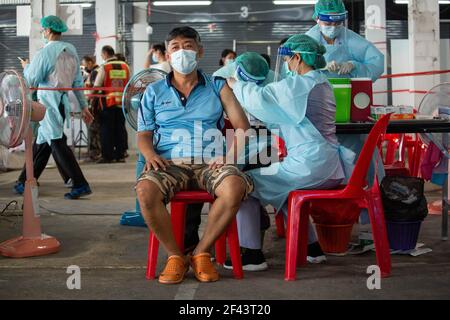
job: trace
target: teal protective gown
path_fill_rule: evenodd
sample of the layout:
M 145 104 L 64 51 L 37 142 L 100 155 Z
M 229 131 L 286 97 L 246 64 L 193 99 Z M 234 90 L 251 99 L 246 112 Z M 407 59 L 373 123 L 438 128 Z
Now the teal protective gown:
M 65 87 L 74 88 L 84 87 L 80 67 L 80 62 L 75 47 L 71 44 L 61 41 L 50 41 L 46 46 L 36 53 L 30 64 L 25 67 L 24 76 L 28 83 L 31 87 L 52 88 L 56 87 L 61 88 Z M 46 142 L 50 144 L 52 140 L 61 138 L 63 134 L 64 124 L 63 119 L 59 111 L 59 106 L 61 102 L 64 104 L 66 119 L 69 119 L 70 107 L 67 91 L 57 91 L 39 90 L 37 93 L 37 98 L 46 108 L 46 113 L 44 118 L 39 124 L 37 143 L 40 144 Z M 87 107 L 87 102 L 85 97 L 83 91 L 74 91 L 81 108 Z
M 280 137 L 284 139 L 288 155 L 282 162 L 272 164 L 266 168 L 252 170 L 247 172 L 253 179 L 255 184 L 255 190 L 252 195 L 260 200 L 263 205 L 270 204 L 276 208 L 282 208 L 288 197 L 289 192 L 298 189 L 309 189 L 327 185 L 327 182 L 341 182 L 347 178 L 353 169 L 354 153 L 345 147 L 332 144 L 326 140 L 306 116 L 309 94 L 316 85 L 328 82 L 326 76 L 317 71 L 311 71 L 304 75 L 290 76 L 278 82 L 272 83 L 264 87 L 259 87 L 252 83 L 236 82 L 233 89 L 234 93 L 244 109 L 263 122 L 276 134 L 275 129 L 279 130 Z
M 331 45 L 327 44 L 320 31 L 319 25 L 316 25 L 305 33 L 326 47 L 326 52 L 324 56 L 327 62 L 335 61 L 339 63 L 350 61 L 354 66 L 354 68 L 350 74 L 340 75 L 328 71 L 324 71 L 327 76 L 331 78 L 338 78 L 342 77 L 347 78 L 371 78 L 374 82 L 384 73 L 384 56 L 372 43 L 349 29 L 345 30 L 346 34 L 346 37 L 338 36 L 335 41 L 335 44 Z

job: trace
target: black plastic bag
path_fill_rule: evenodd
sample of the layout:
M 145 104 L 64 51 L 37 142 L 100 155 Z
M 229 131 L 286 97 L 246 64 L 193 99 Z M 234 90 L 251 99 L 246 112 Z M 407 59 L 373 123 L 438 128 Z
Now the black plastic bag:
M 386 176 L 383 180 L 380 187 L 384 211 L 386 220 L 393 221 L 400 221 L 402 222 L 423 220 L 427 216 L 428 212 L 427 201 L 424 195 L 424 180 L 420 178 L 401 176 Z

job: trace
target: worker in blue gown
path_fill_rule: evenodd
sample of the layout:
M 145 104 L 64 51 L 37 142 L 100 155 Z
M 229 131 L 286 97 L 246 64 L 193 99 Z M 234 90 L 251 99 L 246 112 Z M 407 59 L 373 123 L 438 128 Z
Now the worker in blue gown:
M 318 23 L 305 33 L 326 47 L 326 52 L 324 55 L 327 64 L 323 71 L 329 78 L 370 78 L 374 83 L 383 74 L 385 65 L 383 53 L 376 48 L 375 45 L 351 30 L 347 29 L 347 11 L 342 0 L 320 0 L 315 4 L 313 18 Z M 354 135 L 344 134 L 338 136 L 339 142 L 359 155 L 366 139 L 366 135 Z M 377 173 L 379 183 L 384 176 L 384 167 L 379 153 L 375 153 L 369 170 L 368 179 L 369 183 L 373 184 L 375 172 Z M 366 209 L 363 208 L 360 223 L 365 226 L 359 229 L 366 232 L 360 233 L 360 238 L 370 238 L 371 235 L 367 235 L 369 219 Z
M 318 23 L 305 33 L 313 38 L 321 44 L 325 46 L 326 50 L 324 57 L 327 63 L 324 69 L 325 74 L 330 78 L 370 78 L 374 82 L 381 76 L 384 71 L 384 55 L 370 42 L 351 30 L 347 28 L 347 19 L 348 15 L 342 0 L 319 0 L 315 5 L 313 19 Z
M 273 163 L 269 167 L 252 170 L 246 172 L 254 180 L 255 190 L 251 195 L 259 200 L 264 206 L 269 205 L 282 210 L 287 216 L 287 199 L 290 192 L 299 189 L 319 189 L 334 188 L 346 180 L 353 169 L 354 153 L 339 144 L 335 132 L 335 121 L 336 105 L 332 88 L 324 74 L 318 70 L 326 66 L 324 56 L 326 49 L 309 36 L 299 34 L 291 37 L 278 51 L 288 71 L 286 78 L 262 87 L 250 82 L 242 82 L 229 78 L 228 82 L 238 100 L 246 111 L 265 123 L 269 129 L 278 130 L 286 145 L 287 155 L 282 162 Z M 318 242 L 311 222 L 308 234 L 308 260 L 316 264 L 326 260 Z M 263 255 L 261 250 L 260 233 L 253 232 L 255 247 L 259 247 L 259 255 Z M 254 222 L 247 218 L 248 230 L 252 230 L 251 225 L 257 223 L 258 215 L 252 215 Z M 276 78 L 280 71 L 276 70 Z M 283 66 L 277 63 L 279 69 Z
M 45 46 L 37 52 L 31 62 L 23 61 L 24 76 L 30 86 L 40 88 L 62 88 L 66 90 L 38 90 L 37 95 L 38 101 L 46 107 L 45 119 L 40 120 L 36 144 L 49 144 L 53 158 L 64 167 L 64 172 L 72 179 L 73 185 L 71 191 L 64 195 L 65 199 L 77 199 L 92 193 L 91 189 L 80 168 L 72 151 L 68 146 L 66 137 L 64 133 L 64 122 L 68 119 L 70 112 L 70 105 L 67 93 L 67 88 L 82 88 L 83 84 L 78 55 L 74 45 L 61 41 L 61 34 L 68 30 L 67 25 L 59 17 L 51 15 L 42 18 L 40 22 L 42 27 L 41 32 Z M 81 108 L 83 120 L 89 124 L 93 118 L 88 109 L 88 105 L 83 91 L 74 91 Z M 35 167 L 36 172 L 44 170 L 39 170 Z

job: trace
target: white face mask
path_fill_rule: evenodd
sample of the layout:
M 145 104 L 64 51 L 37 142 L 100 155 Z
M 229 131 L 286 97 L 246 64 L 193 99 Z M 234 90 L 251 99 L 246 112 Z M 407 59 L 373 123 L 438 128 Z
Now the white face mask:
M 180 49 L 170 55 L 170 63 L 173 69 L 178 72 L 184 75 L 189 74 L 194 71 L 198 63 L 196 59 L 198 53 L 192 50 L 188 50 Z
M 225 61 L 224 65 L 227 65 L 235 61 L 235 59 L 225 59 Z
M 323 35 L 331 39 L 335 39 L 341 33 L 342 27 L 340 26 L 326 26 L 320 25 L 320 29 Z
M 152 56 L 152 61 L 156 64 L 159 62 L 158 59 L 157 55 L 153 53 Z

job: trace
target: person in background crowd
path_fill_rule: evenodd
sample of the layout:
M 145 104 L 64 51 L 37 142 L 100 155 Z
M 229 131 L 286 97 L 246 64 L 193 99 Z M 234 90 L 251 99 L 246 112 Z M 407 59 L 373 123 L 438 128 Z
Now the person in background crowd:
M 223 67 L 232 62 L 236 59 L 237 55 L 233 50 L 229 49 L 224 49 L 221 54 L 221 58 L 219 61 L 219 66 Z
M 168 61 L 167 61 L 165 44 L 164 46 L 163 42 L 162 44 L 154 44 L 147 54 L 146 60 L 144 66 L 144 68 L 152 68 L 160 70 L 170 74 L 171 70 L 171 67 Z
M 96 163 L 125 162 L 125 157 L 126 145 L 124 140 L 127 135 L 125 124 L 125 119 L 122 110 L 122 101 L 123 91 L 130 78 L 130 72 L 129 67 L 126 62 L 117 60 L 114 50 L 111 46 L 104 46 L 101 53 L 102 57 L 105 62 L 99 69 L 95 80 L 94 87 L 110 87 L 122 89 L 120 91 L 112 89 L 102 91 L 107 97 L 101 99 L 100 131 L 102 156 Z
M 88 153 L 89 159 L 92 161 L 96 161 L 100 158 L 101 154 L 100 129 L 100 107 L 99 98 L 92 97 L 94 98 L 88 98 L 89 107 L 90 111 L 94 118 L 94 119 L 90 126 L 88 126 L 88 136 L 89 140 Z M 93 87 L 96 77 L 98 73 L 99 66 L 95 63 L 95 57 L 89 56 L 84 56 L 82 60 L 82 65 L 84 66 L 84 70 L 87 75 L 85 83 L 85 87 Z

